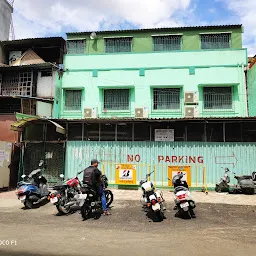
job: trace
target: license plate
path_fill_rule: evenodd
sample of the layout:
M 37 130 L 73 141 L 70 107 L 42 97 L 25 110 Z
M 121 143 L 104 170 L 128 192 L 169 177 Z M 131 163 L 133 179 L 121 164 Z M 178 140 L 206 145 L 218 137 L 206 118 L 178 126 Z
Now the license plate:
M 188 202 L 180 204 L 181 209 L 182 208 L 189 207 L 189 203 Z
M 26 195 L 22 196 L 21 197 L 20 195 L 19 200 L 24 201 L 26 199 Z
M 160 204 L 156 203 L 158 204 L 152 205 L 152 209 L 153 211 L 157 211 L 160 210 Z
M 50 198 L 50 202 L 53 204 L 57 202 L 58 202 L 58 198 L 56 197 L 52 198 Z

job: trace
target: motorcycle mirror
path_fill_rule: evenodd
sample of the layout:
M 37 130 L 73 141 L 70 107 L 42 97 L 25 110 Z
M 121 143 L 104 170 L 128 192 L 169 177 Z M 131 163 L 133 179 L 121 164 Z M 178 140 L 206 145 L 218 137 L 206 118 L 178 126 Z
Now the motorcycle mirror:
M 24 179 L 26 176 L 25 174 L 24 174 L 20 177 Z
M 64 178 L 64 174 L 60 174 L 60 178 Z
M 40 160 L 39 165 L 39 167 L 42 167 L 44 162 L 43 160 Z

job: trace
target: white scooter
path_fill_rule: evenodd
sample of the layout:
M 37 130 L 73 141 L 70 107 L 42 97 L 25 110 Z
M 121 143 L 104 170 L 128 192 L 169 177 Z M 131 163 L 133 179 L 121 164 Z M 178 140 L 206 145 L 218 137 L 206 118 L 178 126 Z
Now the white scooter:
M 152 210 L 155 214 L 157 219 L 158 219 L 161 221 L 166 218 L 165 217 L 163 212 L 165 209 L 165 207 L 163 205 L 164 200 L 163 197 L 163 192 L 157 191 L 155 191 L 155 188 L 152 182 L 147 180 L 150 176 L 154 171 L 146 175 L 146 178 L 141 180 L 140 183 L 141 188 L 143 192 L 142 196 L 141 201 L 146 212 L 147 211 Z
M 181 181 L 179 185 L 176 185 L 175 181 L 173 178 L 172 182 L 174 186 L 175 190 L 174 191 L 174 200 L 176 207 L 175 207 L 178 211 L 175 216 L 177 217 L 179 216 L 190 219 L 196 217 L 193 209 L 196 207 L 195 204 L 194 200 L 192 199 L 191 194 L 188 188 L 188 185 L 186 181 Z M 181 172 L 181 177 L 182 179 L 183 175 Z

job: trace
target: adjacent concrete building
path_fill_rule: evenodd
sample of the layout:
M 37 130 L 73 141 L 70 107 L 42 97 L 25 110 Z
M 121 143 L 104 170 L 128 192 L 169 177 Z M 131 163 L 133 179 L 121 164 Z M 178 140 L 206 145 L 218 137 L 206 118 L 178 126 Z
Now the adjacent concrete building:
M 11 24 L 13 10 L 12 3 L 13 1 L 4 0 L 0 0 L 0 41 L 5 41 L 9 39 L 9 36 Z M 1 52 L 0 54 L 1 56 Z

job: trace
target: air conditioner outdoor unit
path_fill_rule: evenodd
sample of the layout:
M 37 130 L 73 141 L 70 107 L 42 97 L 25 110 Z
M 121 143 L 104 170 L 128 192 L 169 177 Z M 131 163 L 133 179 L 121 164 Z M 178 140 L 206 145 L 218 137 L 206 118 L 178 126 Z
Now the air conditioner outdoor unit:
M 84 118 L 96 118 L 98 117 L 98 113 L 97 108 L 85 108 L 84 111 Z
M 194 103 L 198 103 L 199 98 L 198 96 L 198 92 L 185 92 L 185 97 L 184 95 L 185 101 L 185 103 L 191 103 L 189 104 Z
M 185 109 L 185 116 L 186 118 L 190 118 L 199 117 L 199 107 L 197 106 L 186 106 Z
M 135 118 L 148 118 L 148 107 L 144 107 L 142 108 L 135 108 Z

